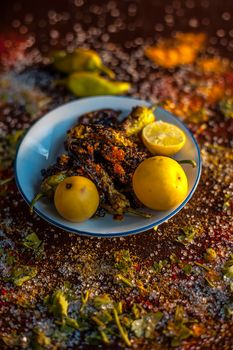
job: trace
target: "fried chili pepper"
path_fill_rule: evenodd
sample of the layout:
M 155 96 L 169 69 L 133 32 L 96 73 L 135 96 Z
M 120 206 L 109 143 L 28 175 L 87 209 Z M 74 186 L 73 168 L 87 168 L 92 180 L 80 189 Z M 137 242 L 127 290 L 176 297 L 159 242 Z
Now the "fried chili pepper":
M 53 52 L 51 56 L 53 63 L 54 67 L 61 72 L 70 74 L 71 73 L 82 71 L 99 72 L 103 72 L 111 78 L 115 78 L 115 73 L 104 65 L 101 58 L 95 51 L 82 48 L 78 48 L 73 51 L 75 52 L 70 53 L 63 51 L 57 51 Z
M 103 193 L 104 200 L 100 205 L 110 213 L 114 215 L 123 215 L 124 212 L 127 212 L 127 208 L 129 208 L 130 204 L 127 198 L 122 194 L 118 191 L 116 189 L 113 182 L 106 171 L 101 165 L 94 162 L 90 160 L 86 160 L 85 165 L 84 172 L 87 172 L 94 182 L 99 190 Z
M 85 157 L 76 157 L 76 171 L 82 175 L 87 177 L 93 181 L 97 187 L 100 195 L 100 206 L 104 209 L 109 213 L 114 215 L 116 218 L 121 219 L 124 213 L 130 213 L 136 215 L 142 216 L 146 218 L 150 218 L 152 216 L 148 213 L 143 212 L 136 210 L 138 209 L 131 208 L 130 203 L 126 196 L 120 192 L 116 189 L 113 181 L 107 172 L 101 164 L 97 163 L 90 159 L 85 159 Z
M 135 146 L 134 142 L 127 138 L 126 137 L 124 132 L 110 128 L 105 128 L 104 126 L 97 124 L 88 124 L 88 125 L 80 123 L 68 131 L 67 143 L 70 144 L 74 141 L 75 143 L 79 139 L 83 141 L 88 140 L 91 144 L 93 140 L 107 144 L 109 144 L 121 147 L 131 147 Z
M 83 72 L 72 73 L 68 78 L 61 80 L 57 81 L 57 84 L 65 85 L 73 94 L 79 97 L 93 96 L 104 95 L 114 95 L 126 93 L 131 88 L 131 84 L 127 82 L 116 81 L 112 81 L 108 80 L 96 73 L 87 72 L 81 71 Z
M 52 175 L 48 177 L 43 180 L 40 187 L 40 191 L 33 199 L 30 206 L 30 210 L 31 214 L 33 212 L 33 208 L 36 202 L 43 197 L 53 198 L 53 197 L 55 190 L 59 183 L 63 181 L 67 176 L 66 172 L 60 172 L 60 173 L 53 175 Z
M 113 128 L 109 125 L 90 123 L 86 124 L 80 122 L 68 131 L 65 145 L 69 155 L 64 154 L 58 158 L 56 163 L 48 168 L 42 171 L 44 179 L 41 185 L 40 193 L 33 199 L 31 208 L 37 200 L 44 196 L 52 198 L 57 185 L 67 176 L 85 176 L 94 182 L 98 189 L 100 196 L 100 203 L 98 215 L 102 214 L 105 211 L 114 215 L 116 219 L 121 219 L 124 213 L 130 213 L 148 218 L 152 215 L 135 209 L 135 199 L 127 195 L 132 192 L 132 174 L 137 166 L 148 154 L 143 150 L 131 139 L 126 137 L 126 132 Z M 108 115 L 110 118 L 110 123 L 114 122 L 118 114 L 113 118 L 113 114 L 108 109 Z M 95 110 L 94 115 L 96 121 L 103 120 L 102 110 L 100 120 Z M 118 186 L 123 189 L 118 191 Z M 152 109 L 146 108 L 152 113 Z M 91 118 L 89 114 L 87 121 Z
M 131 136 L 139 133 L 143 128 L 145 126 L 150 123 L 155 121 L 155 117 L 153 112 L 156 107 L 155 105 L 154 105 L 150 107 L 142 106 L 138 106 L 134 107 L 131 113 L 124 120 L 121 125 L 127 136 Z
M 109 128 L 94 124 L 80 124 L 69 130 L 66 145 L 69 155 L 77 160 L 77 171 L 84 169 L 81 175 L 89 177 L 96 185 L 100 192 L 104 195 L 100 205 L 108 212 L 115 215 L 122 216 L 124 212 L 128 212 L 145 217 L 151 216 L 131 208 L 132 204 L 134 208 L 139 206 L 132 194 L 132 178 L 134 170 L 141 161 L 147 157 L 146 152 L 138 150 L 137 145 L 131 140 L 126 138 L 123 132 Z M 127 197 L 116 189 L 114 185 L 123 185 L 125 193 L 127 193 Z M 98 159 L 98 166 L 94 164 L 96 159 Z
M 85 155 L 92 160 L 97 156 L 98 158 L 103 160 L 104 167 L 110 175 L 113 180 L 126 185 L 131 185 L 133 172 L 141 161 L 148 156 L 147 152 L 139 149 L 137 144 L 125 136 L 125 133 L 119 130 L 115 130 L 109 127 L 107 128 L 101 125 L 95 124 L 79 124 L 68 132 L 67 144 L 67 148 L 71 154 L 81 157 Z

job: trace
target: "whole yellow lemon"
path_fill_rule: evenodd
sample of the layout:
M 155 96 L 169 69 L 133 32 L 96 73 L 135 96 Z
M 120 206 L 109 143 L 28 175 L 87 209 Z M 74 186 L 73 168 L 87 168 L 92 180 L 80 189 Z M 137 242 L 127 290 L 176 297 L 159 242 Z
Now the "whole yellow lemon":
M 94 215 L 98 207 L 99 203 L 99 194 L 97 189 L 94 183 L 90 180 L 82 176 L 72 176 L 66 178 L 57 186 L 54 197 L 54 203 L 57 210 L 60 215 L 64 218 L 69 221 L 76 222 L 80 222 L 84 221 L 88 219 Z
M 136 169 L 133 176 L 133 189 L 138 199 L 147 207 L 151 209 L 163 211 L 164 210 L 168 210 L 178 205 L 186 198 L 188 191 L 188 181 L 184 170 L 178 162 L 168 157 L 162 156 L 156 156 L 143 160 Z

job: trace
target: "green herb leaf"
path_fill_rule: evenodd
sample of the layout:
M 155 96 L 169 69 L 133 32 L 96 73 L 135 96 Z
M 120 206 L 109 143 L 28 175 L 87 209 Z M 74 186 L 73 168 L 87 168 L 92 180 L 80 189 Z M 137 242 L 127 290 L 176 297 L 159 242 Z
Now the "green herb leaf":
M 164 267 L 166 267 L 168 263 L 168 261 L 164 259 L 165 260 L 161 260 L 158 262 L 154 262 L 153 267 L 155 271 L 156 272 L 160 273 Z
M 27 235 L 24 240 L 23 243 L 24 246 L 28 248 L 33 250 L 37 250 L 40 246 L 42 243 L 42 242 L 38 237 L 36 233 L 32 232 L 32 233 Z
M 172 263 L 176 264 L 179 263 L 179 260 L 176 254 L 174 253 L 172 253 L 169 258 L 171 262 Z
M 192 271 L 192 265 L 190 264 L 186 264 L 183 268 L 183 270 L 185 273 L 186 274 L 190 274 Z
M 132 311 L 134 315 L 135 318 L 138 319 L 140 318 L 142 310 L 142 307 L 139 305 L 135 303 L 134 303 L 132 307 Z
M 99 296 L 94 297 L 93 302 L 95 307 L 98 308 L 102 308 L 103 306 L 105 309 L 107 305 L 108 308 L 112 308 L 113 306 L 113 302 L 111 298 L 110 298 L 108 294 L 104 294 Z
M 65 324 L 70 327 L 75 329 L 79 329 L 79 325 L 77 321 L 75 319 L 68 317 L 66 317 L 65 320 Z
M 65 295 L 64 295 L 63 291 L 59 290 L 57 290 L 57 291 L 53 293 L 53 295 L 46 300 L 46 304 L 48 304 L 48 308 L 50 313 L 51 313 L 56 317 L 61 318 L 61 319 L 67 316 L 68 310 L 68 302 Z
M 132 261 L 130 255 L 129 250 L 119 250 L 121 251 L 116 251 L 114 254 L 115 264 L 115 268 L 121 271 L 126 273 L 131 269 L 132 265 Z
M 224 99 L 220 102 L 219 107 L 220 105 L 220 110 L 226 118 L 233 118 L 233 98 L 231 97 L 229 97 Z
M 90 292 L 88 289 L 86 292 L 81 294 L 81 296 L 82 304 L 85 305 L 88 301 L 90 293 Z
M 35 277 L 37 273 L 37 269 L 36 267 L 26 266 L 21 265 L 13 269 L 12 274 L 11 280 L 14 284 L 16 286 L 22 286 L 22 284 L 31 279 Z
M 135 335 L 139 338 L 143 337 L 144 333 L 144 319 L 142 318 L 140 319 L 134 320 L 132 323 L 131 327 L 131 331 L 134 332 Z
M 233 265 L 229 266 L 226 266 L 223 271 L 224 271 L 224 275 L 229 278 L 233 278 Z
M 155 333 L 155 328 L 156 326 L 163 317 L 163 313 L 159 311 L 158 312 L 149 314 L 143 317 L 132 322 L 131 327 L 131 329 L 138 338 L 144 337 L 150 339 L 151 339 L 155 338 L 156 334 Z
M 233 253 L 232 253 L 227 261 L 224 266 L 223 270 L 223 274 L 228 278 L 233 279 Z
M 4 343 L 6 345 L 11 348 L 18 348 L 20 345 L 20 337 L 19 335 L 15 333 L 10 333 L 12 334 L 4 335 L 5 336 L 0 336 L 0 338 Z
M 56 323 L 57 323 L 64 327 L 68 327 L 76 329 L 80 329 L 78 322 L 74 319 L 69 317 L 68 314 L 68 308 L 69 304 L 65 295 L 62 290 L 58 290 L 54 292 L 52 296 L 48 296 L 45 301 L 45 302 L 48 306 L 49 312 L 52 313 L 55 318 L 58 319 Z M 66 332 L 69 332 L 69 328 L 67 328 Z
M 51 345 L 51 340 L 48 336 L 47 337 L 43 331 L 37 328 L 35 328 L 34 331 L 34 335 L 32 340 L 32 344 L 31 344 L 33 349 L 36 350 L 43 350 Z
M 174 320 L 175 321 L 169 321 L 167 327 L 163 332 L 166 335 L 171 338 L 171 346 L 173 347 L 181 345 L 182 340 L 189 338 L 193 334 L 192 330 L 188 328 L 186 324 L 190 322 L 193 322 L 193 320 L 189 320 L 185 318 L 183 306 L 179 305 L 178 304 L 175 311 Z
M 176 323 L 180 323 L 184 322 L 184 310 L 183 306 L 179 305 L 176 306 L 175 315 L 175 321 Z
M 176 241 L 184 245 L 187 245 L 193 242 L 195 236 L 197 232 L 195 228 L 193 226 L 189 225 L 190 226 L 186 226 L 181 229 L 183 233 L 177 237 Z
M 184 340 L 188 338 L 192 335 L 192 331 L 185 325 L 181 325 L 178 331 L 177 330 L 177 334 L 173 337 L 171 342 L 171 346 L 174 347 L 181 345 L 182 340 Z

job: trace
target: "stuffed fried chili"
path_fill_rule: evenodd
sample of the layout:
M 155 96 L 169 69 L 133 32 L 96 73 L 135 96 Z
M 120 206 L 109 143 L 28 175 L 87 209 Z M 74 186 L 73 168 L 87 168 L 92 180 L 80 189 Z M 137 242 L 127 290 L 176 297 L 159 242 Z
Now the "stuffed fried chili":
M 103 215 L 103 210 L 113 215 L 116 219 L 121 219 L 125 213 L 129 213 L 146 217 L 150 217 L 151 215 L 137 210 L 138 202 L 133 194 L 132 187 L 132 176 L 135 169 L 142 160 L 149 156 L 148 152 L 143 148 L 141 149 L 137 143 L 127 135 L 125 130 L 120 130 L 123 123 L 132 126 L 131 120 L 127 123 L 127 118 L 122 122 L 118 119 L 120 112 L 108 109 L 88 113 L 80 117 L 81 123 L 80 122 L 68 131 L 65 146 L 68 154 L 64 154 L 58 158 L 56 163 L 42 171 L 43 179 L 38 195 L 33 200 L 31 207 L 32 208 L 36 201 L 44 196 L 49 198 L 53 198 L 57 185 L 68 176 L 78 175 L 86 177 L 94 182 L 99 192 L 100 198 L 100 205 L 96 215 Z M 146 106 L 146 111 L 140 106 L 142 114 L 148 113 L 149 109 Z M 133 119 L 130 114 L 129 118 Z M 107 115 L 107 120 L 104 119 Z

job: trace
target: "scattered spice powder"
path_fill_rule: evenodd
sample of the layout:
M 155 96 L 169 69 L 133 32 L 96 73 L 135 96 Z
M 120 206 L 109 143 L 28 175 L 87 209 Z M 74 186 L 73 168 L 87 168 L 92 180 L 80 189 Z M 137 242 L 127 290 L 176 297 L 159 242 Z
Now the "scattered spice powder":
M 230 62 L 208 54 L 208 42 L 205 35 L 177 34 L 174 39 L 162 39 L 156 48 L 163 55 L 155 62 L 165 67 L 160 69 L 144 56 L 144 48 L 152 44 L 140 39 L 131 43 L 133 48 L 130 52 L 110 42 L 100 28 L 93 27 L 90 33 L 77 24 L 75 42 L 70 39 L 66 44 L 69 51 L 85 42 L 85 46 L 98 50 L 109 67 L 113 69 L 121 79 L 131 80 L 135 85 L 131 95 L 160 104 L 185 121 L 196 137 L 201 147 L 203 166 L 201 181 L 192 199 L 183 210 L 167 223 L 140 235 L 108 239 L 89 238 L 63 232 L 40 219 L 36 214 L 30 215 L 29 210 L 17 190 L 13 179 L 13 162 L 18 141 L 31 124 L 45 112 L 75 98 L 64 90 L 54 86 L 55 74 L 48 65 L 48 58 L 32 50 L 20 55 L 21 69 L 7 68 L 7 60 L 2 61 L 6 69 L 0 88 L 0 208 L 0 315 L 0 336 L 1 348 L 43 349 L 92 349 L 97 346 L 104 349 L 128 348 L 165 350 L 175 346 L 181 349 L 232 349 L 233 286 L 232 277 L 233 226 L 232 222 L 233 202 L 232 184 L 233 180 L 232 170 L 233 162 L 232 144 L 233 134 L 232 104 L 233 94 L 233 74 Z M 109 1 L 107 7 L 91 6 L 90 10 L 104 22 L 105 8 L 117 15 Z M 67 21 L 65 15 L 50 11 L 48 21 L 58 20 Z M 165 64 L 161 59 L 169 54 L 173 59 Z M 109 29 L 117 32 L 121 26 L 118 22 Z M 185 46 L 186 57 L 181 59 L 180 48 Z M 31 47 L 28 42 L 19 47 Z

